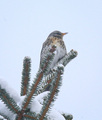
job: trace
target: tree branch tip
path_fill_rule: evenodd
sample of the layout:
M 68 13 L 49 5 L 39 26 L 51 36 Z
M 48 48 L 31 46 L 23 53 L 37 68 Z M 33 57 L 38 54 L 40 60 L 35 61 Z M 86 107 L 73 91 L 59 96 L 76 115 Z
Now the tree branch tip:
M 60 64 L 58 66 L 58 70 L 59 70 L 62 75 L 64 71 L 64 65 Z
M 73 54 L 71 55 L 77 56 L 78 54 L 78 52 L 77 51 L 72 49 L 70 52 Z
M 24 59 L 32 59 L 28 56 L 25 56 Z

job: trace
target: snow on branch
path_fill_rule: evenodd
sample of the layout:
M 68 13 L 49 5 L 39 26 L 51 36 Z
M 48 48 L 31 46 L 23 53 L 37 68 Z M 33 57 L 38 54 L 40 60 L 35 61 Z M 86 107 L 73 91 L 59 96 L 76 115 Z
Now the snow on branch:
M 73 116 L 71 114 L 63 113 L 62 114 L 66 120 L 72 120 L 73 118 Z
M 56 119 L 65 120 L 71 120 L 74 118 L 70 115 L 64 114 L 62 114 L 52 108 L 52 104 L 55 100 L 62 82 L 62 76 L 64 72 L 64 67 L 73 59 L 77 56 L 77 52 L 73 50 L 72 50 L 60 60 L 54 68 L 49 74 L 47 74 L 50 67 L 49 67 L 53 59 L 55 54 L 56 46 L 52 46 L 52 47 L 46 55 L 43 61 L 41 62 L 40 67 L 32 84 L 30 88 L 29 86 L 30 80 L 31 60 L 31 59 L 27 57 L 24 58 L 23 67 L 22 77 L 21 88 L 21 97 L 14 93 L 12 95 L 12 90 L 10 91 L 4 83 L 0 81 L 0 99 L 4 104 L 6 107 L 3 108 L 6 110 L 4 110 L 0 108 L 0 116 L 5 119 L 9 120 L 58 120 Z M 46 91 L 47 89 L 49 86 L 49 91 Z M 7 112 L 5 114 L 5 111 L 9 111 Z
M 69 53 L 58 62 L 58 64 L 61 64 L 65 66 L 73 59 L 78 55 L 77 51 L 75 51 L 72 49 Z
M 7 93 L 7 92 L 3 87 L 2 89 L 2 85 L 0 85 L 0 97 L 2 101 L 3 103 L 4 101 L 4 103 L 8 108 L 8 109 L 14 113 L 18 113 L 20 109 L 18 105 L 16 103 L 13 98 L 10 97 L 9 93 Z
M 52 80 L 50 84 L 51 86 L 49 92 L 50 90 L 50 92 L 47 97 L 43 104 L 42 110 L 40 115 L 39 116 L 39 120 L 43 120 L 47 112 L 50 108 L 51 103 L 54 102 L 55 99 L 57 94 L 58 94 L 59 88 L 61 85 L 62 78 L 61 77 L 63 68 L 59 66 L 58 65 L 56 73 L 53 80 Z
M 5 113 L 0 112 L 0 120 L 4 120 L 5 119 L 10 120 L 10 118 L 4 114 Z M 1 116 L 2 116 L 2 117 L 1 118 Z
M 56 71 L 57 66 L 59 65 L 66 66 L 70 61 L 76 57 L 78 53 L 76 52 L 78 51 L 74 51 L 73 48 L 68 54 L 61 59 L 53 69 L 52 71 L 54 72 L 50 73 L 44 77 L 42 83 L 40 85 L 39 91 L 38 92 L 39 94 L 47 89 L 47 88 L 51 82 L 55 75 L 54 75 Z
M 50 49 L 43 62 L 42 67 L 38 72 L 34 81 L 28 94 L 26 98 L 25 97 L 25 102 L 23 104 L 22 110 L 25 110 L 28 106 L 29 105 L 34 94 L 35 92 L 35 95 L 38 90 L 38 88 L 37 90 L 38 86 L 40 83 L 42 79 L 44 72 L 46 72 L 47 68 L 48 68 L 51 61 L 53 60 L 55 48 L 53 45 L 51 49 Z

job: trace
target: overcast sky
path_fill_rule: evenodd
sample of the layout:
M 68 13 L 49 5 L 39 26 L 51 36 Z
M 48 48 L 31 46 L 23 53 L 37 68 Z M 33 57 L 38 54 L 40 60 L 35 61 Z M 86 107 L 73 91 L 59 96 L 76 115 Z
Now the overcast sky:
M 78 56 L 73 60 L 69 63 L 65 69 L 63 80 L 63 84 L 60 90 L 59 96 L 55 103 L 54 107 L 58 110 L 70 113 L 74 116 L 74 120 L 102 120 L 102 0 L 42 0 L 1 0 L 0 3 L 0 78 L 4 79 L 7 83 L 19 93 L 20 91 L 21 76 L 23 60 L 24 57 L 27 56 L 31 57 L 32 63 L 31 80 L 33 80 L 38 69 L 40 60 L 40 53 L 43 43 L 46 39 L 49 34 L 50 33 L 55 30 L 58 30 L 62 32 L 69 32 L 69 34 L 64 37 L 64 39 L 66 46 L 68 52 L 73 49 L 78 51 Z

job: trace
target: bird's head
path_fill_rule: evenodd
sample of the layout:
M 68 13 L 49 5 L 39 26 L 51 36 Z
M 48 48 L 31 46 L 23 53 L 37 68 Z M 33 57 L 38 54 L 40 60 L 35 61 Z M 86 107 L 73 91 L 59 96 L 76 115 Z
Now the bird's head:
M 59 31 L 54 31 L 51 33 L 50 34 L 48 37 L 54 37 L 59 39 L 63 39 L 63 36 L 67 34 L 67 32 L 65 33 L 63 33 Z

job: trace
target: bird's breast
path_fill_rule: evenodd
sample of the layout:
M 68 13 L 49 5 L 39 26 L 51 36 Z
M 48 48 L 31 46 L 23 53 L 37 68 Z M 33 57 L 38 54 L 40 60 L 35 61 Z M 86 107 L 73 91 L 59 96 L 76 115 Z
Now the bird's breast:
M 52 39 L 52 47 L 53 45 L 60 46 L 60 40 L 56 39 Z
M 50 67 L 51 69 L 56 65 L 58 61 L 64 57 L 66 53 L 66 50 L 59 46 L 56 46 L 55 56 L 54 57 Z

